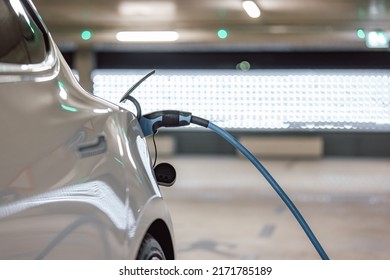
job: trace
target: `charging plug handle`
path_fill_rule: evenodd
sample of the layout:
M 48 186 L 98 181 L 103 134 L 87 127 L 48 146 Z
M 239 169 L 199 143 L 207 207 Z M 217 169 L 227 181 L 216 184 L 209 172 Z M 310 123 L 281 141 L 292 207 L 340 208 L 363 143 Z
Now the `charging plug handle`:
M 140 119 L 140 124 L 143 131 L 145 137 L 149 136 L 157 132 L 158 129 L 162 127 L 175 127 L 186 126 L 191 123 L 192 114 L 187 112 L 172 110 L 165 110 L 153 112 L 149 114 L 143 115 Z

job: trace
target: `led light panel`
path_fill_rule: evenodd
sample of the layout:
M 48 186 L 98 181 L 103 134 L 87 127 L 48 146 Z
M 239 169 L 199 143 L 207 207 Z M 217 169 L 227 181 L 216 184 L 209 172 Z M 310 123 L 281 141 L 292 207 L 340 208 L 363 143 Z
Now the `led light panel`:
M 155 75 L 146 80 L 132 94 L 139 102 L 144 113 L 158 110 L 171 109 L 187 111 L 212 121 L 225 128 L 237 129 L 284 130 L 357 130 L 364 131 L 371 130 L 390 131 L 390 70 L 275 70 L 227 71 L 215 70 L 211 71 L 185 70 L 176 71 L 166 70 L 158 70 Z M 97 70 L 93 72 L 94 94 L 107 100 L 117 104 L 124 93 L 149 71 L 135 70 Z M 128 102 L 123 107 L 134 112 L 135 108 Z

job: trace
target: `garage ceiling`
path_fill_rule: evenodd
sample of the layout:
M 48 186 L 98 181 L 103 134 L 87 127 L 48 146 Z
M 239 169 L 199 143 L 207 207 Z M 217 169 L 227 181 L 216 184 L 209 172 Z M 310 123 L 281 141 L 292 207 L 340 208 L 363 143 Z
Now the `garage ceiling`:
M 390 35 L 390 1 L 382 0 L 262 0 L 256 1 L 261 10 L 261 17 L 251 19 L 243 9 L 241 0 L 145 0 L 141 1 L 109 0 L 33 0 L 57 43 L 63 47 L 84 44 L 102 48 L 110 48 L 117 47 L 141 49 L 148 48 L 191 48 L 195 47 L 205 49 L 216 48 L 235 49 L 274 49 L 288 50 L 292 49 L 351 50 L 368 50 L 364 38 L 359 38 L 356 30 L 360 30 L 360 37 L 368 36 L 368 31 L 381 30 Z M 115 34 L 120 31 L 178 31 L 179 39 L 173 43 L 125 43 L 117 41 Z M 82 30 L 92 30 L 92 39 L 85 41 L 80 37 Z M 220 29 L 228 30 L 228 38 L 219 39 L 216 32 Z

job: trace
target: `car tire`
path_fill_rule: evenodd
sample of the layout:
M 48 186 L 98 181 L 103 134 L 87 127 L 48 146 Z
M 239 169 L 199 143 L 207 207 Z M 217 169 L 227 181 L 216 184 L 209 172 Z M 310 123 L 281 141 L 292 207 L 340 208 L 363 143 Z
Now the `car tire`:
M 165 260 L 166 258 L 161 246 L 157 240 L 151 235 L 147 233 L 140 247 L 137 257 L 138 260 Z

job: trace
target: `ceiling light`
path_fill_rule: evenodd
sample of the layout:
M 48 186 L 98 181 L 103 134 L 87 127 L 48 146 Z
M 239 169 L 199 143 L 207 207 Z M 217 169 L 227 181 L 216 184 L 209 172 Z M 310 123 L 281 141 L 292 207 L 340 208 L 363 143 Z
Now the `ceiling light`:
M 366 46 L 369 48 L 389 48 L 389 39 L 385 31 L 370 31 L 366 37 Z
M 364 39 L 366 36 L 365 31 L 362 29 L 358 29 L 356 32 L 359 39 Z
M 81 37 L 83 40 L 89 40 L 91 39 L 93 34 L 92 35 L 92 31 L 88 30 L 84 30 L 83 32 L 82 30 Z
M 178 40 L 179 36 L 179 34 L 175 31 L 121 31 L 116 34 L 116 38 L 118 41 L 125 42 L 172 42 Z
M 243 1 L 242 5 L 244 9 L 251 18 L 256 18 L 260 17 L 261 13 L 260 9 L 257 4 L 253 1 Z
M 229 34 L 227 30 L 225 29 L 221 29 L 217 31 L 217 35 L 219 39 L 225 39 L 227 38 Z
M 141 2 L 123 2 L 119 3 L 118 8 L 120 14 L 127 16 L 138 16 L 142 17 L 147 16 L 157 16 L 155 15 L 173 16 L 176 12 L 176 4 L 172 2 L 164 1 L 149 1 L 145 4 L 146 3 L 139 1 Z

